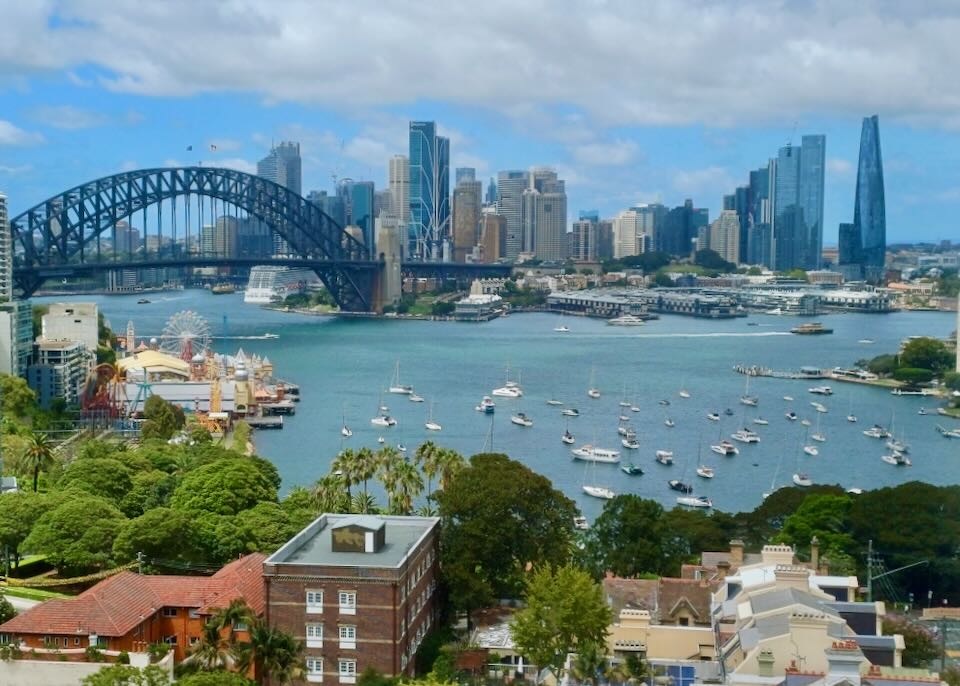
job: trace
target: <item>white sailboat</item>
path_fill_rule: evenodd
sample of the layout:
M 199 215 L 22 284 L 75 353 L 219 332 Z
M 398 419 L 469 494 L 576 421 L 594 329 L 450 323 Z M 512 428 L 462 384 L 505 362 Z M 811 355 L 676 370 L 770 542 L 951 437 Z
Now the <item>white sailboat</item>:
M 394 394 L 409 395 L 413 394 L 413 387 L 409 385 L 404 385 L 400 383 L 400 364 L 397 360 L 395 367 L 394 374 L 390 385 L 388 389 L 389 393 Z
M 561 440 L 564 444 L 571 445 L 575 443 L 575 438 L 573 434 L 569 430 L 569 422 L 567 419 L 564 432 L 561 438 Z
M 425 424 L 425 428 L 428 430 L 438 432 L 442 430 L 442 426 L 438 423 L 433 420 L 433 404 L 431 401 L 430 408 L 430 412 L 428 420 Z
M 340 432 L 343 437 L 347 438 L 352 437 L 353 433 L 351 429 L 347 425 L 345 417 L 345 405 L 343 409 L 342 420 L 342 427 Z
M 607 487 L 596 484 L 595 472 L 596 474 L 595 461 L 591 464 L 585 464 L 584 469 L 584 474 L 582 486 L 583 492 L 588 495 L 600 499 L 613 499 L 616 495 L 614 491 Z M 591 484 L 587 484 L 587 470 L 591 469 Z
M 750 375 L 746 375 L 746 380 L 744 393 L 739 400 L 741 404 L 748 406 L 756 407 L 758 404 L 758 397 L 750 395 L 749 391 L 750 381 Z
M 421 403 L 425 401 L 423 397 L 415 393 L 411 393 L 408 398 L 410 402 Z
M 797 471 L 792 475 L 792 480 L 795 485 L 801 487 L 807 487 L 812 486 L 813 482 L 809 475 L 800 469 L 800 453 L 798 450 L 796 461 L 796 467 Z M 801 439 L 800 444 L 802 446 L 805 440 Z
M 388 411 L 382 401 L 382 392 L 378 406 L 379 414 L 370 420 L 370 423 L 375 426 L 386 427 L 391 427 L 397 425 L 397 420 L 387 414 Z
M 595 367 L 591 367 L 590 385 L 587 392 L 588 397 L 595 399 L 599 399 L 601 396 L 600 390 L 596 388 L 595 381 Z
M 811 439 L 818 442 L 824 442 L 827 440 L 825 434 L 822 433 L 820 429 L 820 416 L 818 413 L 816 428 L 815 432 L 811 435 Z
M 500 397 L 511 398 L 518 398 L 523 396 L 523 392 L 521 387 L 519 381 L 515 382 L 510 380 L 509 375 L 509 367 L 506 368 L 506 378 L 504 386 L 492 390 L 491 395 Z
M 703 464 L 701 455 L 702 453 L 702 435 L 698 440 L 698 466 L 695 473 L 702 478 L 711 479 L 715 477 L 715 472 L 713 468 Z

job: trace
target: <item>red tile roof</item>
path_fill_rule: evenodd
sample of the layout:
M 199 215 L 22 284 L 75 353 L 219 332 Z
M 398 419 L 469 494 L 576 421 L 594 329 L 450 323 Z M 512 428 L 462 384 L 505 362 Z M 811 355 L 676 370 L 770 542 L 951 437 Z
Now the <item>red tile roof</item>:
M 265 605 L 262 566 L 267 555 L 255 553 L 231 562 L 211 577 L 179 576 L 168 575 L 144 576 L 125 571 L 104 580 L 74 598 L 50 600 L 20 614 L 0 626 L 0 632 L 16 634 L 97 634 L 103 636 L 123 636 L 163 607 L 192 608 L 206 614 L 226 606 L 235 598 L 244 598 L 257 615 L 263 615 Z

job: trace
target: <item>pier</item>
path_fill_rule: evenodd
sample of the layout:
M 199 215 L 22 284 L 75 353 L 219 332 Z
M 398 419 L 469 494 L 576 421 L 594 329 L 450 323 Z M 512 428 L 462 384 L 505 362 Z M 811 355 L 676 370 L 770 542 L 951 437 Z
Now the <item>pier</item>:
M 244 418 L 244 421 L 253 429 L 282 429 L 284 424 L 283 416 L 249 416 Z

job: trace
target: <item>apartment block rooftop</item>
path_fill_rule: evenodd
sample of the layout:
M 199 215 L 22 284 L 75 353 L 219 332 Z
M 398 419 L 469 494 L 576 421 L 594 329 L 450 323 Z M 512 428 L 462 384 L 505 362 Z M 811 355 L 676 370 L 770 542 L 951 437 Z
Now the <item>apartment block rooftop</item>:
M 400 568 L 412 551 L 416 550 L 441 520 L 436 517 L 364 515 L 323 514 L 295 536 L 264 562 L 268 574 L 274 565 L 393 568 Z

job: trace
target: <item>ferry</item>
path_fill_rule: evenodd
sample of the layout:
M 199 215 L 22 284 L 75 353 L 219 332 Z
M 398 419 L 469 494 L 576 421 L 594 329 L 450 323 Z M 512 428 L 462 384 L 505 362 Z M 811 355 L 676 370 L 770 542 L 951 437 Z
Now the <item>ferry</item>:
M 619 451 L 595 447 L 589 444 L 585 444 L 579 448 L 573 449 L 571 452 L 576 459 L 593 462 L 614 463 L 620 461 L 620 455 Z
M 801 335 L 816 335 L 829 334 L 833 333 L 833 329 L 825 328 L 820 322 L 808 322 L 810 323 L 805 323 L 791 329 L 791 333 Z
M 252 304 L 266 304 L 283 302 L 287 295 L 302 293 L 310 287 L 321 283 L 319 278 L 313 270 L 299 267 L 290 267 L 271 265 L 252 266 L 246 289 L 244 293 L 244 302 Z
M 608 325 L 617 326 L 639 326 L 645 323 L 643 319 L 634 315 L 629 314 L 625 314 L 608 320 Z
M 220 283 L 215 285 L 211 289 L 211 293 L 215 295 L 230 294 L 235 293 L 236 289 L 234 285 L 230 283 Z

